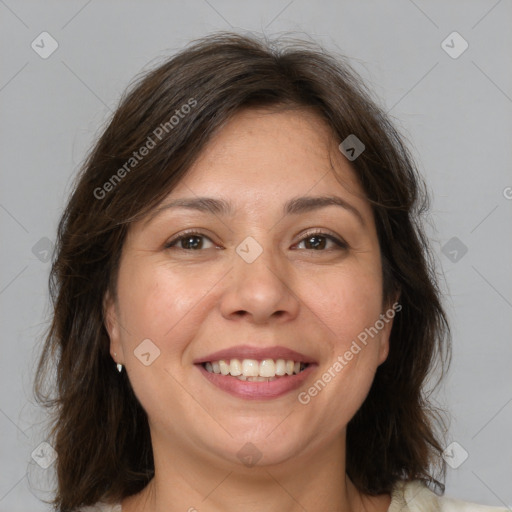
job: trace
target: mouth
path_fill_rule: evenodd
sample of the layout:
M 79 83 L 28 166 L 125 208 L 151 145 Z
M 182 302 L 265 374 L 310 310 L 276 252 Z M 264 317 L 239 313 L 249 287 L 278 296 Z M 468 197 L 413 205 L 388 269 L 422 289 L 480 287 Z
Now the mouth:
M 194 363 L 206 380 L 215 387 L 238 398 L 266 400 L 279 397 L 300 387 L 312 373 L 317 364 L 315 360 L 308 356 L 284 347 L 271 347 L 263 348 L 244 345 L 218 351 L 203 358 L 196 359 Z
M 309 363 L 287 359 L 272 359 L 268 358 L 260 361 L 256 359 L 246 359 L 240 360 L 235 358 L 230 360 L 226 359 L 202 363 L 203 368 L 209 373 L 232 377 L 241 381 L 254 382 L 270 382 L 288 376 L 297 375 L 305 370 L 309 365 Z

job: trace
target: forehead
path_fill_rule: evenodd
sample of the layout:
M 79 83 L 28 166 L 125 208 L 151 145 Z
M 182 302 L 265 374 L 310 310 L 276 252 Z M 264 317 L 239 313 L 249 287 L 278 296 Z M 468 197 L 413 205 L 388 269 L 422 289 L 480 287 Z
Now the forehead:
M 305 108 L 267 109 L 244 109 L 235 114 L 211 139 L 183 179 L 171 193 L 172 197 L 188 196 L 192 193 L 200 195 L 226 195 L 235 200 L 238 195 L 260 195 L 260 199 L 285 195 L 304 195 L 313 189 L 317 194 L 343 190 L 360 197 L 364 195 L 354 170 L 338 149 L 339 142 L 328 124 L 316 113 Z

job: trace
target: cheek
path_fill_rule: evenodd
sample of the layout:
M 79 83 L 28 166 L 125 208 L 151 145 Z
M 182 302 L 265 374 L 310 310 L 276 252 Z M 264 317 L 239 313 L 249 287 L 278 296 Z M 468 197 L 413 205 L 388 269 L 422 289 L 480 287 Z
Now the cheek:
M 200 325 L 196 319 L 204 308 L 204 300 L 218 279 L 213 272 L 206 276 L 192 270 L 173 270 L 167 263 L 127 264 L 120 273 L 118 292 L 120 308 L 127 333 L 129 333 L 129 344 L 137 344 L 144 339 L 149 338 L 162 350 L 173 352 L 179 350 L 193 335 Z
M 382 311 L 382 287 L 380 274 L 372 270 L 363 270 L 347 267 L 335 273 L 330 273 L 320 278 L 316 277 L 314 283 L 307 286 L 307 304 L 323 326 L 331 342 L 332 348 L 337 355 L 347 350 L 351 343 L 358 335 L 377 321 Z
M 121 334 L 126 369 L 136 396 L 153 418 L 168 418 L 170 404 L 177 409 L 186 405 L 187 401 L 183 399 L 181 387 L 178 383 L 184 379 L 183 358 L 186 348 L 195 335 L 201 324 L 199 316 L 204 309 L 203 299 L 214 284 L 213 276 L 199 276 L 197 272 L 178 272 L 162 262 L 145 262 L 132 262 L 121 268 L 118 286 L 119 307 L 122 325 Z M 150 352 L 150 364 L 146 366 L 143 360 L 139 358 L 141 343 L 148 338 L 154 345 L 145 345 L 145 352 Z M 162 400 L 162 390 L 166 390 L 167 399 Z
M 309 291 L 307 304 L 312 310 L 320 327 L 325 333 L 325 344 L 329 354 L 319 371 L 317 379 L 310 388 L 305 389 L 299 400 L 306 407 L 318 411 L 318 417 L 322 417 L 323 425 L 329 425 L 333 435 L 352 418 L 363 402 L 371 386 L 377 368 L 381 341 L 385 331 L 381 330 L 376 334 L 371 336 L 367 333 L 379 320 L 382 310 L 382 283 L 378 266 L 373 263 L 365 267 L 357 265 L 347 266 L 339 271 L 319 278 L 315 277 L 315 286 L 308 286 Z

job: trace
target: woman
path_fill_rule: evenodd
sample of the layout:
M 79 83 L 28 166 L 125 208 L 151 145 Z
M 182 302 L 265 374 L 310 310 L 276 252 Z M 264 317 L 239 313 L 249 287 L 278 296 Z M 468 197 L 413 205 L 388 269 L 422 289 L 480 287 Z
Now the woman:
M 88 158 L 61 221 L 51 283 L 55 315 L 39 365 L 36 390 L 41 401 L 55 408 L 51 440 L 58 454 L 56 510 L 154 511 L 328 511 L 445 510 L 469 505 L 437 496 L 444 492 L 443 423 L 424 395 L 424 382 L 437 363 L 445 369 L 449 360 L 449 333 L 424 235 L 417 218 L 426 204 L 421 183 L 401 138 L 347 64 L 302 41 L 280 46 L 235 34 L 216 34 L 199 41 L 145 75 L 128 92 Z M 57 371 L 56 394 L 47 396 L 42 388 L 55 360 Z

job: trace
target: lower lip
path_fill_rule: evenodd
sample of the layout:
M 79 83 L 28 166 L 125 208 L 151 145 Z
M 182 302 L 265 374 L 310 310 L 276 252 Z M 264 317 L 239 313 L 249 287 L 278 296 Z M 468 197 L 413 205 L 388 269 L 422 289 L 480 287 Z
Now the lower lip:
M 309 376 L 316 365 L 310 363 L 301 373 L 294 375 L 280 377 L 273 381 L 259 382 L 242 381 L 235 377 L 208 372 L 201 364 L 196 365 L 206 379 L 219 388 L 224 391 L 239 398 L 257 400 L 263 400 L 276 398 L 284 395 L 300 387 Z

